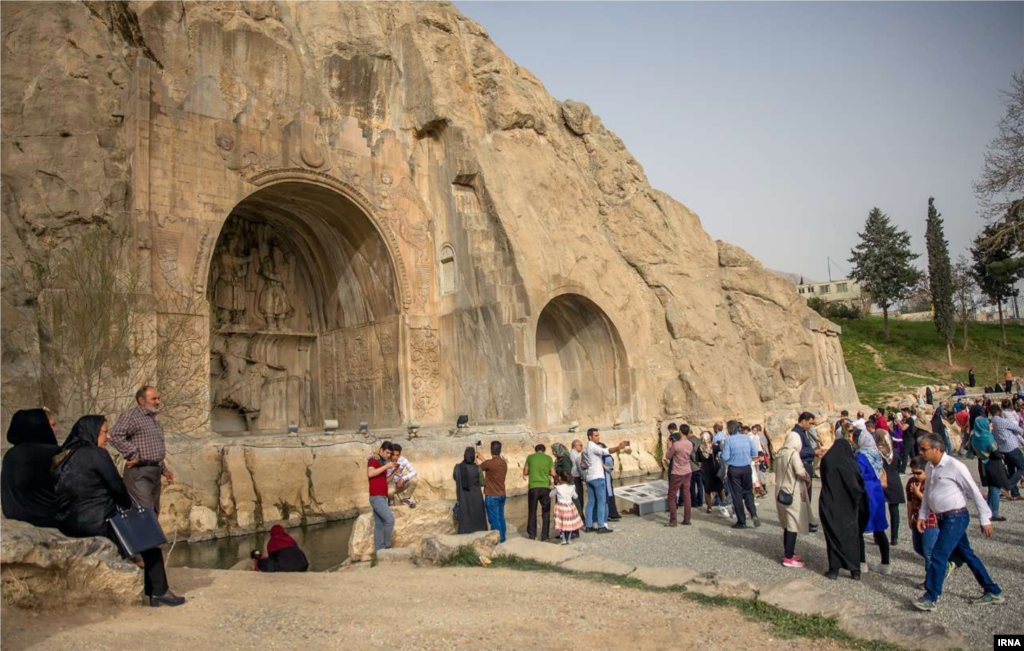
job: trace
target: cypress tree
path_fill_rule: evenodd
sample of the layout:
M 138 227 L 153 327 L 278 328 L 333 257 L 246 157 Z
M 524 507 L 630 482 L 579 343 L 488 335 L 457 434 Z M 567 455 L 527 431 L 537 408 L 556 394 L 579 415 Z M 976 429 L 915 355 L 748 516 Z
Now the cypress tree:
M 955 316 L 953 300 L 953 292 L 952 271 L 948 245 L 944 235 L 943 220 L 934 205 L 934 198 L 929 196 L 925 235 L 928 258 L 928 273 L 934 322 L 937 330 L 946 342 L 948 363 L 952 366 L 951 349 L 955 328 Z
M 882 309 L 885 338 L 890 339 L 888 311 L 891 306 L 907 297 L 912 289 L 924 275 L 910 263 L 920 256 L 911 251 L 909 234 L 891 223 L 889 217 L 875 206 L 867 218 L 863 232 L 858 234 L 862 241 L 851 251 L 850 262 L 853 266 L 851 277 L 859 282 L 872 301 Z

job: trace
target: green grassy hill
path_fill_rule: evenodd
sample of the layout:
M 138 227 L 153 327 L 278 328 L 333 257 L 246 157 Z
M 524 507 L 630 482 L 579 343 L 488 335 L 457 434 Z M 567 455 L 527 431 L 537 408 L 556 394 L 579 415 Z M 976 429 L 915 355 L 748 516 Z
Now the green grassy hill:
M 1024 325 L 1006 325 L 1008 346 L 1003 346 L 999 323 L 970 323 L 967 350 L 963 349 L 962 328 L 958 328 L 953 348 L 953 368 L 948 365 L 945 347 L 932 322 L 915 322 L 890 319 L 891 341 L 885 341 L 881 316 L 863 319 L 836 319 L 843 330 L 841 340 L 847 365 L 854 378 L 861 401 L 870 405 L 877 405 L 880 397 L 907 388 L 933 384 L 950 384 L 960 380 L 966 384 L 968 368 L 974 367 L 979 387 L 989 385 L 1003 378 L 1004 368 L 1009 366 L 1016 376 L 1024 376 Z

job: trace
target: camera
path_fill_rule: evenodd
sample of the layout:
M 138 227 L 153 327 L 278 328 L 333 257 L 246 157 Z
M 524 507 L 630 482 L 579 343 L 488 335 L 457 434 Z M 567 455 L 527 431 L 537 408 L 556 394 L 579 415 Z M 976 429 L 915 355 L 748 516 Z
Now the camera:
M 481 447 L 482 445 L 482 440 L 477 440 L 476 443 L 476 447 Z
M 254 560 L 258 560 L 261 558 L 261 554 L 259 550 L 252 550 L 250 554 L 250 558 Z

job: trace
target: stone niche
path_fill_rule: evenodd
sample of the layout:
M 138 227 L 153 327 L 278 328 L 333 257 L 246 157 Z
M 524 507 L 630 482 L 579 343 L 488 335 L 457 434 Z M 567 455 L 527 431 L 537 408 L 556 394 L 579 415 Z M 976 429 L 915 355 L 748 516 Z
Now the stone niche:
M 615 326 L 603 311 L 588 298 L 572 293 L 558 296 L 549 302 L 539 316 L 536 334 L 536 353 L 542 370 L 543 388 L 543 414 L 538 414 L 541 424 L 548 426 L 591 420 L 602 423 L 627 422 L 631 420 L 630 401 L 633 383 L 623 344 Z
M 213 251 L 207 288 L 210 305 L 211 428 L 218 433 L 282 432 L 291 424 L 302 429 L 322 429 L 324 419 L 337 419 L 342 427 L 356 427 L 360 421 L 392 426 L 400 423 L 398 376 L 398 304 L 393 270 L 384 243 L 364 213 L 341 195 L 310 184 L 284 183 L 257 191 L 239 203 L 225 221 Z

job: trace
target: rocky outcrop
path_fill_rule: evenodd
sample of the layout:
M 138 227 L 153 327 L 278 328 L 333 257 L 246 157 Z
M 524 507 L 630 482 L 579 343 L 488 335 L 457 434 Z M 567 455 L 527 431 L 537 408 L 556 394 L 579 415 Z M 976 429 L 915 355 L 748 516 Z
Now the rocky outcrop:
M 34 608 L 58 608 L 69 604 L 88 603 L 137 603 L 143 593 L 143 572 L 132 563 L 122 560 L 114 543 L 105 538 L 69 538 L 52 529 L 38 528 L 23 522 L 3 518 L 0 522 L 0 582 L 4 603 Z
M 392 507 L 395 523 L 391 541 L 392 548 L 417 547 L 425 537 L 441 534 L 455 534 L 456 526 L 452 511 L 454 503 L 449 501 L 420 502 L 415 509 L 405 506 Z M 361 515 L 356 521 L 351 533 L 349 543 L 349 559 L 353 562 L 368 561 L 372 559 L 374 551 L 374 516 L 372 512 Z
M 788 427 L 799 410 L 826 412 L 858 404 L 834 325 L 811 312 L 789 283 L 773 275 L 739 247 L 710 238 L 695 212 L 650 185 L 641 165 L 584 102 L 553 99 L 539 80 L 506 56 L 483 29 L 448 3 L 338 2 L 61 2 L 4 4 L 0 7 L 5 53 L 2 74 L 2 276 L 0 280 L 3 410 L 47 404 L 58 409 L 64 430 L 87 409 L 116 415 L 143 381 L 163 390 L 171 460 L 180 480 L 168 487 L 161 520 L 170 535 L 208 536 L 353 515 L 366 506 L 362 466 L 368 446 L 349 436 L 310 435 L 329 419 L 353 433 L 363 421 L 376 431 L 398 432 L 411 420 L 426 424 L 417 451 L 427 499 L 450 496 L 450 467 L 462 456 L 446 429 L 459 416 L 520 432 L 564 431 L 563 423 L 646 426 L 671 417 L 699 424 L 730 417 Z M 89 370 L 55 377 L 52 371 L 82 362 L 58 343 L 60 302 L 76 298 L 67 276 L 42 287 L 35 273 L 95 233 L 124 235 L 126 251 L 110 258 L 125 267 L 139 311 L 129 356 L 101 355 Z M 99 388 L 67 386 L 70 375 L 119 380 Z M 627 473 L 651 463 L 647 451 L 623 460 Z M 240 432 L 282 433 L 296 423 L 304 433 L 296 440 Z
M 368 509 L 366 461 L 380 443 L 370 443 L 363 437 L 340 435 L 313 437 L 257 437 L 241 439 L 217 439 L 181 449 L 172 449 L 170 463 L 178 476 L 174 484 L 165 484 L 160 520 L 169 539 L 202 539 L 228 534 L 236 535 L 268 529 L 278 523 L 288 527 L 353 517 Z M 505 485 L 510 495 L 526 493 L 527 481 L 522 475 L 523 464 L 537 443 L 560 442 L 568 446 L 574 438 L 585 438 L 584 434 L 539 435 L 526 432 L 482 432 L 470 429 L 462 436 L 450 436 L 428 431 L 423 438 L 395 439 L 403 445 L 403 453 L 419 473 L 416 501 L 454 500 L 453 468 L 462 458 L 466 447 L 475 447 L 476 439 L 481 441 L 483 450 L 489 450 L 491 440 L 501 440 L 509 469 Z M 604 436 L 613 444 L 629 439 L 631 448 L 616 455 L 617 476 L 626 477 L 660 472 L 659 455 L 660 438 L 657 429 L 649 426 L 607 431 Z M 419 506 L 408 513 L 414 520 L 429 519 L 430 513 Z M 396 515 L 409 509 L 396 507 Z M 372 536 L 368 548 L 372 553 Z
M 418 562 L 436 565 L 443 564 L 465 547 L 472 549 L 478 559 L 487 559 L 494 555 L 499 542 L 499 532 L 493 530 L 477 532 L 470 534 L 431 534 L 424 537 L 417 543 L 413 555 Z

